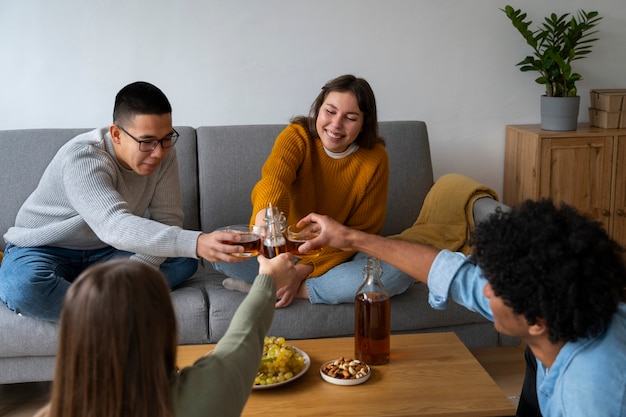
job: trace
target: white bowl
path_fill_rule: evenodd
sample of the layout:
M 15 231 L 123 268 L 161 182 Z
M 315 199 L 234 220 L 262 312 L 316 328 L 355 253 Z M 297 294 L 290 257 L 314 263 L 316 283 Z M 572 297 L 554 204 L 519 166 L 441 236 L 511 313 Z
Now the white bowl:
M 335 361 L 335 360 L 331 360 L 324 363 L 320 368 L 320 374 L 323 379 L 327 382 L 337 385 L 348 386 L 357 385 L 361 384 L 365 382 L 370 378 L 372 371 L 370 366 L 366 364 L 368 371 L 365 376 L 359 378 L 349 379 L 345 379 L 335 378 L 328 375 L 323 372 L 323 368 L 327 365 Z

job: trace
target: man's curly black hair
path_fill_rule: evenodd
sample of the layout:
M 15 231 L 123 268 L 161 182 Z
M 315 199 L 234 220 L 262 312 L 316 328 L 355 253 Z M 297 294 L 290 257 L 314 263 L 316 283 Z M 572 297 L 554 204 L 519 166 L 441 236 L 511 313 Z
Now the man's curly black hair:
M 548 327 L 550 340 L 554 343 L 572 341 L 597 335 L 607 327 L 620 301 L 622 288 L 626 285 L 626 269 L 622 255 L 623 249 L 606 234 L 600 223 L 577 213 L 574 208 L 566 204 L 556 207 L 551 200 L 528 201 L 506 213 L 500 209 L 487 220 L 477 225 L 472 240 L 474 246 L 473 261 L 479 265 L 494 291 L 516 314 L 523 315 L 531 325 L 536 323 L 538 318 L 543 319 Z

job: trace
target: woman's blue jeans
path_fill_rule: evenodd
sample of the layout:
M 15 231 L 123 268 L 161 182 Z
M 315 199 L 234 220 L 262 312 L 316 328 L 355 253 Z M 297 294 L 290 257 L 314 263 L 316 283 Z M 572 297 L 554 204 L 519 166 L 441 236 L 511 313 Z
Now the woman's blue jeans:
M 131 257 L 132 253 L 118 250 L 111 247 L 92 250 L 74 250 L 52 247 L 20 247 L 9 244 L 6 248 L 0 270 L 0 298 L 8 308 L 19 314 L 55 322 L 59 321 L 64 297 L 72 282 L 89 266 L 119 257 Z M 175 287 L 193 275 L 198 268 L 198 260 L 191 258 L 167 258 L 160 268 L 169 286 Z
M 364 280 L 362 273 L 367 261 L 368 255 L 364 253 L 358 252 L 349 260 L 332 268 L 325 273 L 315 278 L 309 278 L 305 282 L 310 302 L 314 304 L 329 304 L 350 303 L 354 302 L 356 292 Z M 383 270 L 381 280 L 391 297 L 407 290 L 415 282 L 413 278 L 391 265 L 381 261 L 380 264 Z M 258 273 L 259 267 L 258 262 L 255 258 L 245 262 L 231 263 L 222 262 L 212 263 L 213 268 L 227 276 L 249 282 L 253 282 Z

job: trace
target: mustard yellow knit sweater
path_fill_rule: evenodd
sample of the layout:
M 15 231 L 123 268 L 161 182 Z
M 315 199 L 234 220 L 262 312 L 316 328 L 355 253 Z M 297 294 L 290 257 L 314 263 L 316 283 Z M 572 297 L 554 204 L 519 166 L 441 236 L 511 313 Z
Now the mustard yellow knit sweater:
M 262 169 L 262 178 L 255 186 L 251 195 L 253 210 L 250 222 L 254 223 L 257 212 L 267 207 L 271 203 L 285 213 L 288 225 L 297 223 L 301 218 L 312 212 L 327 215 L 347 226 L 370 233 L 377 234 L 381 232 L 385 218 L 389 170 L 388 156 L 383 145 L 377 145 L 371 150 L 360 148 L 355 152 L 341 159 L 335 159 L 327 155 L 320 140 L 311 138 L 301 125 L 291 124 L 277 137 L 271 153 Z M 354 253 L 325 247 L 318 257 L 302 260 L 301 263 L 314 265 L 314 270 L 308 277 L 316 277 L 350 258 Z

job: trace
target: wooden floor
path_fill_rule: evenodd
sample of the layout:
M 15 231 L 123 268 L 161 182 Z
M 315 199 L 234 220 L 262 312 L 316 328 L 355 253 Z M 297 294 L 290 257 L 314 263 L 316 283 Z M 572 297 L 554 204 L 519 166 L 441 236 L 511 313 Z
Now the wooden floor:
M 517 406 L 525 372 L 524 346 L 508 347 L 490 349 L 479 349 L 471 350 L 473 354 L 508 398 Z
M 516 405 L 520 394 L 524 373 L 524 360 L 523 347 L 510 347 L 472 350 L 473 354 L 502 390 L 505 395 Z M 50 383 L 29 383 L 21 384 L 0 385 L 0 417 L 29 417 L 47 401 L 50 388 Z
M 39 382 L 37 383 L 11 384 L 7 385 L 0 385 L 0 416 L 5 417 L 29 417 L 47 402 L 50 390 L 50 382 Z

